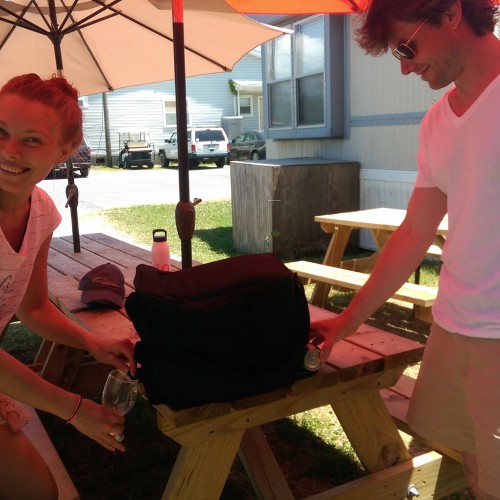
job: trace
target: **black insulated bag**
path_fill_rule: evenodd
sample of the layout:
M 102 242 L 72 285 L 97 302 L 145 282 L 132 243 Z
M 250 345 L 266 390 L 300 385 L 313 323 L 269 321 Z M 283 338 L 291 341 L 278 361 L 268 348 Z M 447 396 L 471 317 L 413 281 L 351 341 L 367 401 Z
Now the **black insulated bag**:
M 136 360 L 141 365 L 138 375 L 152 404 L 164 403 L 174 408 L 182 408 L 214 402 L 231 401 L 291 385 L 303 369 L 305 347 L 309 337 L 309 311 L 303 287 L 297 277 L 271 253 L 234 257 L 173 272 L 164 272 L 147 265 L 138 265 L 134 282 L 135 290 L 126 300 L 126 310 L 140 337 L 135 349 Z

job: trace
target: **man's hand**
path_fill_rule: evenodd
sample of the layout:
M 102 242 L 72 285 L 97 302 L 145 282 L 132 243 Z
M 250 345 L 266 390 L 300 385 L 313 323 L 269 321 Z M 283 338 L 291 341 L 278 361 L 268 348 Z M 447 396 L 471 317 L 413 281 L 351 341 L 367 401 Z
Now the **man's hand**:
M 310 329 L 310 337 L 316 337 L 325 339 L 321 349 L 320 359 L 323 362 L 327 361 L 335 343 L 341 340 L 355 331 L 346 327 L 344 319 L 341 314 L 333 318 L 329 318 L 311 322 Z

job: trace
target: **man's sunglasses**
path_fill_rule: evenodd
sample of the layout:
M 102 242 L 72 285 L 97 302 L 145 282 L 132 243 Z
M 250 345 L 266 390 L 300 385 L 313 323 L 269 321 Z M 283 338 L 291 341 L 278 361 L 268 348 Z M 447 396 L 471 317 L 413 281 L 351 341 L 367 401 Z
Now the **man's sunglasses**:
M 429 20 L 427 19 L 422 22 L 422 23 L 415 31 L 407 41 L 399 44 L 392 50 L 392 54 L 399 60 L 402 58 L 407 59 L 413 59 L 416 55 L 415 44 L 411 42 L 420 30 L 426 23 Z

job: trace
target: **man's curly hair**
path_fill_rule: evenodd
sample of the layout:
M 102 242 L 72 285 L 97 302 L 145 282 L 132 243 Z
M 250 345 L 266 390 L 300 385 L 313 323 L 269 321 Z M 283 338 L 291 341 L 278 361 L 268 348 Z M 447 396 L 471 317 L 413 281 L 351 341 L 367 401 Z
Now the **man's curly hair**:
M 387 51 L 391 24 L 395 21 L 399 21 L 415 23 L 423 21 L 427 19 L 429 24 L 439 26 L 443 14 L 458 0 L 369 0 L 366 11 L 361 14 L 361 22 L 356 32 L 358 44 L 368 53 L 374 55 L 381 55 Z M 461 0 L 463 17 L 474 33 L 478 36 L 483 36 L 493 31 L 499 18 L 499 12 L 494 0 Z

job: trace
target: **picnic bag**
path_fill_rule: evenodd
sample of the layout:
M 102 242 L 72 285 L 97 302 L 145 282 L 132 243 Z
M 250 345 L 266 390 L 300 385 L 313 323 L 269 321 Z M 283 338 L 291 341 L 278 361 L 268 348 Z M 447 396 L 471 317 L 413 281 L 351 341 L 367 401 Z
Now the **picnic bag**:
M 138 377 L 143 384 L 149 400 L 154 404 L 164 403 L 175 408 L 182 408 L 214 402 L 230 401 L 291 385 L 301 371 L 310 323 L 308 307 L 303 287 L 298 278 L 270 252 L 233 257 L 173 272 L 166 272 L 147 265 L 137 266 L 133 292 L 127 297 L 125 307 L 140 337 L 135 349 L 135 356 L 139 364 Z

